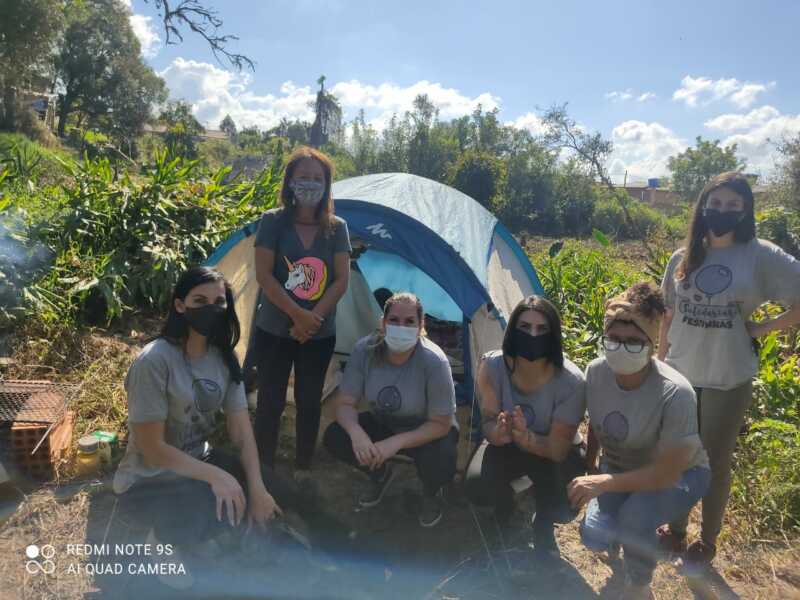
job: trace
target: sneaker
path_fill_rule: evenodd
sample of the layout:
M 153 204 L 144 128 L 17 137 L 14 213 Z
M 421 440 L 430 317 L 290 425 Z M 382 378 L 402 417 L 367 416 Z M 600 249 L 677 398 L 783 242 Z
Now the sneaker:
M 534 527 L 533 544 L 534 556 L 539 559 L 546 560 L 560 557 L 560 552 L 555 537 L 553 527 Z
M 686 562 L 695 565 L 706 565 L 712 562 L 716 554 L 716 546 L 701 539 L 699 539 L 689 545 L 686 551 Z
M 164 573 L 159 568 L 157 578 L 162 584 L 175 590 L 188 590 L 194 585 L 194 579 L 178 547 L 174 545 L 172 547 L 173 552 L 170 558 L 170 562 L 177 565 L 177 572 L 173 574 Z M 155 549 L 161 542 L 156 538 L 154 529 L 150 528 L 145 542 Z M 163 558 L 154 554 L 150 556 L 150 560 L 155 564 L 159 564 Z
M 386 466 L 383 476 L 380 480 L 371 482 L 370 489 L 363 493 L 358 499 L 359 506 L 363 508 L 370 508 L 378 505 L 381 501 L 389 486 L 395 477 L 395 472 L 391 466 Z
M 422 527 L 430 528 L 435 526 L 441 520 L 443 515 L 442 506 L 442 493 L 441 490 L 434 495 L 423 494 L 421 508 L 419 516 L 419 522 Z
M 663 525 L 656 530 L 659 547 L 664 554 L 671 555 L 683 555 L 687 550 L 687 545 L 685 533 L 681 534 L 672 531 L 669 525 Z

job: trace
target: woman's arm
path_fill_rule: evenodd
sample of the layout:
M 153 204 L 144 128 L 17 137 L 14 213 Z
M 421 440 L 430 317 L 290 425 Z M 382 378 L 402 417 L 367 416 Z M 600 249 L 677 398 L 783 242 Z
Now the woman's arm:
M 261 466 L 256 443 L 248 410 L 243 408 L 226 414 L 226 425 L 231 440 L 234 446 L 238 451 L 247 482 L 249 518 L 251 524 L 254 523 L 263 528 L 274 515 L 281 512 L 277 504 L 268 491 L 262 477 Z
M 234 476 L 218 467 L 197 459 L 177 448 L 166 443 L 164 436 L 165 427 L 163 421 L 135 423 L 132 427 L 138 446 L 146 463 L 151 466 L 169 469 L 177 474 L 188 478 L 206 482 L 210 485 L 217 501 L 216 513 L 218 520 L 222 520 L 222 507 L 226 507 L 228 520 L 231 525 L 238 525 L 244 515 L 246 503 L 243 490 Z
M 448 415 L 431 415 L 427 421 L 412 431 L 401 433 L 375 443 L 375 447 L 379 453 L 378 467 L 403 449 L 418 447 L 448 435 L 452 422 L 452 417 Z
M 783 331 L 800 324 L 800 302 L 774 319 L 770 319 L 757 323 L 752 321 L 748 321 L 747 326 L 748 331 L 753 338 L 761 337 L 773 331 Z
M 590 421 L 587 428 L 587 437 L 586 460 L 587 472 L 590 474 L 596 474 L 597 470 L 597 462 L 600 446 L 599 441 L 591 425 Z
M 334 272 L 332 281 L 312 310 L 312 312 L 323 318 L 324 318 L 333 310 L 340 299 L 346 292 L 349 284 L 350 274 L 350 256 L 348 252 L 339 252 L 334 255 Z
M 305 310 L 294 302 L 286 290 L 277 280 L 273 274 L 275 258 L 275 251 L 257 245 L 255 249 L 255 256 L 256 278 L 267 299 L 274 305 L 289 316 L 293 322 L 298 320 L 299 315 Z
M 635 470 L 622 473 L 589 475 L 575 478 L 568 486 L 568 494 L 570 502 L 575 509 L 579 508 L 593 498 L 607 492 L 618 492 L 627 493 L 631 492 L 654 491 L 665 489 L 675 484 L 689 465 L 694 452 L 694 447 L 688 444 L 674 447 L 664 451 L 650 464 Z
M 488 371 L 489 368 L 485 360 L 480 363 L 477 376 L 477 382 L 479 394 L 483 434 L 490 444 L 498 446 L 506 445 L 512 442 L 510 427 L 501 425 L 506 422 L 505 416 L 501 409 L 501 402 L 494 388 L 493 383 Z
M 526 452 L 549 459 L 555 462 L 561 462 L 567 457 L 578 426 L 556 421 L 551 424 L 549 435 L 539 435 L 529 430 L 520 409 L 517 407 L 514 414 L 517 421 L 521 418 L 524 429 L 512 427 L 512 437 L 519 448 Z M 519 410 L 519 417 L 516 416 Z
M 658 351 L 657 356 L 659 360 L 664 361 L 668 352 L 670 345 L 668 339 L 668 334 L 673 318 L 673 310 L 668 308 L 663 318 L 660 326 Z
M 358 420 L 357 401 L 355 397 L 339 391 L 334 401 L 336 422 L 348 433 L 354 453 L 360 465 L 367 467 L 375 468 L 381 464 L 380 454 L 369 436 L 361 426 Z

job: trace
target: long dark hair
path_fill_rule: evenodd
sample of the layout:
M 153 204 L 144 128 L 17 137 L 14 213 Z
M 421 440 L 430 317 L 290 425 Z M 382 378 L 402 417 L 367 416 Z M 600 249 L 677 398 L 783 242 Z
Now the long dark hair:
M 235 309 L 232 289 L 221 273 L 208 267 L 197 266 L 189 269 L 181 275 L 174 289 L 167 318 L 159 336 L 176 345 L 183 346 L 188 338 L 189 332 L 189 325 L 184 315 L 178 312 L 175 306 L 175 299 L 185 302 L 192 289 L 200 285 L 220 281 L 224 282 L 226 302 L 227 306 L 225 323 L 208 340 L 209 345 L 215 346 L 221 353 L 224 361 L 229 370 L 232 381 L 237 384 L 243 381 L 242 369 L 234 350 L 240 339 L 241 331 L 240 324 Z
M 334 174 L 334 166 L 331 160 L 323 153 L 313 148 L 306 146 L 301 146 L 292 152 L 288 160 L 284 173 L 279 197 L 286 214 L 287 219 L 293 219 L 296 208 L 294 194 L 290 186 L 296 168 L 301 161 L 308 159 L 317 161 L 323 169 L 325 180 L 325 192 L 315 211 L 315 217 L 321 226 L 326 235 L 332 234 L 334 221 L 334 205 L 331 191 Z
M 703 216 L 703 211 L 709 196 L 714 191 L 721 188 L 727 188 L 738 194 L 743 199 L 745 216 L 737 225 L 734 230 L 734 240 L 738 243 L 745 243 L 755 238 L 756 232 L 754 209 L 754 196 L 747 178 L 739 172 L 730 171 L 719 174 L 708 182 L 699 195 L 696 203 L 684 248 L 685 252 L 676 270 L 676 277 L 680 280 L 684 279 L 701 266 L 706 256 L 708 227 Z
M 545 319 L 552 335 L 552 345 L 545 357 L 558 369 L 562 369 L 564 363 L 561 320 L 557 309 L 550 301 L 541 296 L 532 295 L 519 302 L 512 312 L 504 334 L 502 349 L 506 366 L 513 372 L 516 362 L 512 346 L 512 335 L 517 326 L 519 320 L 522 313 L 528 310 L 538 311 Z M 512 359 L 512 366 L 508 367 L 508 358 Z

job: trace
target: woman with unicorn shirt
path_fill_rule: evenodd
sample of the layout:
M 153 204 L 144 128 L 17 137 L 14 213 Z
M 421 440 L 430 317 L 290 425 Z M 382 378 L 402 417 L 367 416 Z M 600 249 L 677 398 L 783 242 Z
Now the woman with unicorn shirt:
M 344 220 L 334 215 L 334 204 L 331 192 L 333 165 L 326 155 L 307 147 L 301 147 L 292 154 L 286 167 L 280 194 L 281 207 L 266 212 L 261 220 L 255 242 L 256 275 L 264 298 L 257 315 L 253 349 L 258 372 L 258 401 L 255 430 L 261 458 L 267 465 L 273 466 L 278 442 L 281 416 L 285 406 L 289 375 L 294 366 L 294 391 L 297 410 L 295 471 L 310 469 L 318 435 L 324 378 L 335 348 L 335 318 L 336 304 L 346 291 L 349 281 L 349 254 L 351 250 L 347 226 Z

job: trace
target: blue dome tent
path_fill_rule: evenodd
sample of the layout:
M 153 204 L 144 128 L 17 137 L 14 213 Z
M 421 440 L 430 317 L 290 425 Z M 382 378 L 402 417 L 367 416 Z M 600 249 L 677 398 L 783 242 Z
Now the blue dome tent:
M 460 331 L 459 356 L 445 348 L 460 386 L 462 402 L 468 402 L 472 395 L 472 376 L 483 353 L 500 347 L 505 324 L 515 305 L 527 295 L 544 293 L 536 273 L 528 258 L 509 232 L 495 217 L 472 198 L 450 187 L 419 176 L 398 173 L 361 176 L 339 181 L 333 187 L 337 215 L 346 220 L 354 247 L 353 270 L 350 288 L 337 307 L 337 355 L 349 355 L 355 341 L 375 329 L 381 313 L 373 292 L 380 288 L 396 291 L 411 291 L 419 296 L 431 321 L 450 324 Z M 206 262 L 222 272 L 233 286 L 243 330 L 237 353 L 244 358 L 252 322 L 259 300 L 259 291 L 255 276 L 253 244 L 257 222 L 246 226 L 221 245 Z

